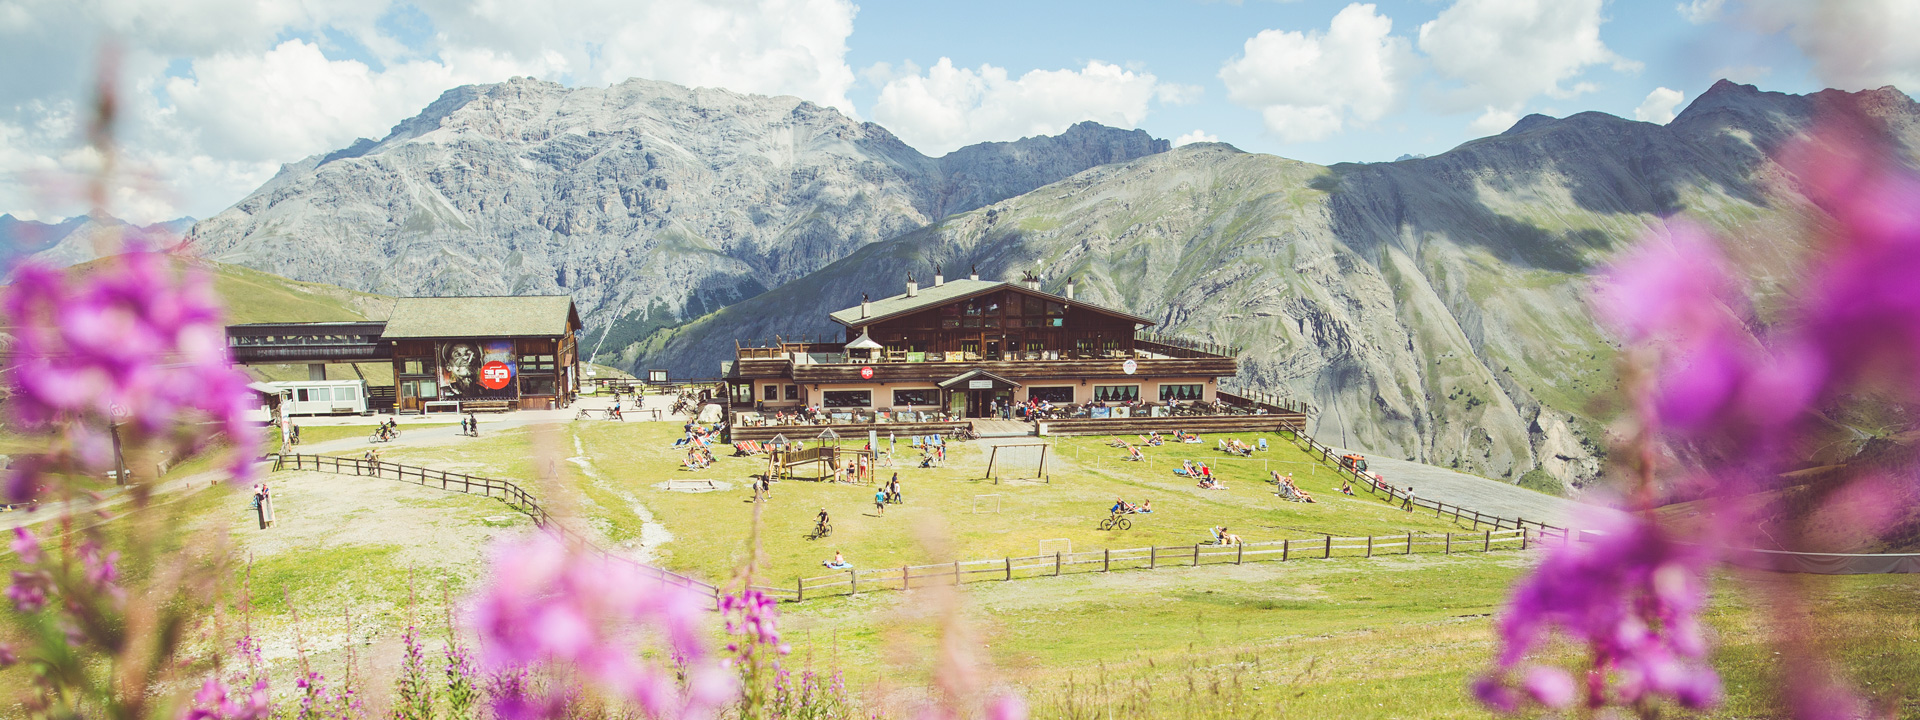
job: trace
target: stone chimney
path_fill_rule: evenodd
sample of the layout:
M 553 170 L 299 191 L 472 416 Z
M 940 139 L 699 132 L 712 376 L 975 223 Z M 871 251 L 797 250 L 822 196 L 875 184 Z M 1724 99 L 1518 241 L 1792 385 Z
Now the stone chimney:
M 867 294 L 863 293 L 860 309 L 861 311 L 860 316 L 863 320 L 871 316 L 871 305 Z
M 910 298 L 917 297 L 919 289 L 919 285 L 914 279 L 911 273 L 908 273 L 906 283 L 906 296 Z
M 1036 291 L 1040 291 L 1041 283 L 1039 277 L 1031 271 L 1025 272 L 1024 285 L 1028 290 Z
M 1074 299 L 1075 290 L 1074 280 L 1070 275 L 1064 287 L 1064 297 L 1070 300 Z
M 970 272 L 969 279 L 975 281 L 979 281 L 979 276 L 977 270 L 977 266 L 970 266 Z
M 934 287 L 940 287 L 944 285 L 944 278 L 938 265 L 934 265 Z

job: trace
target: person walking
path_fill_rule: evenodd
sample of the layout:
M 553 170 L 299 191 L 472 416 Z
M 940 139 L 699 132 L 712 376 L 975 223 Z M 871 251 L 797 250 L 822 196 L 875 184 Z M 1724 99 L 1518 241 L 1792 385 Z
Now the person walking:
M 884 516 L 887 497 L 886 489 L 882 488 L 877 490 L 874 498 L 877 514 Z

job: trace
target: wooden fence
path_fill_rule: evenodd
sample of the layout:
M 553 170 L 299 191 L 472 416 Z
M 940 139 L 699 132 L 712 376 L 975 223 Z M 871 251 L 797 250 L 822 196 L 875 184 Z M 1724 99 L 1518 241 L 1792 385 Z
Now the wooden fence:
M 499 499 L 510 507 L 528 515 L 538 527 L 589 549 L 605 558 L 634 566 L 663 583 L 688 588 L 713 599 L 717 610 L 721 592 L 716 586 L 690 577 L 634 561 L 608 552 L 581 534 L 559 523 L 523 488 L 509 481 L 381 461 L 370 461 L 359 458 L 321 455 L 288 454 L 272 456 L 274 470 L 302 470 L 393 479 L 425 486 L 471 494 L 476 492 Z
M 790 588 L 758 587 L 762 592 L 791 601 L 877 590 L 904 590 L 936 584 L 957 585 L 983 580 L 1004 581 L 1078 573 L 1288 561 L 1416 554 L 1449 554 L 1525 548 L 1545 542 L 1567 543 L 1568 533 L 1556 530 L 1542 531 L 1523 528 L 1472 533 L 1410 533 L 1382 536 L 1291 539 L 1233 545 L 1190 545 L 1100 550 L 871 569 L 852 569 L 819 576 L 798 578 Z
M 1510 519 L 1482 513 L 1455 505 L 1416 496 L 1402 488 L 1374 480 L 1372 476 L 1344 466 L 1332 449 L 1298 432 L 1288 432 L 1291 438 L 1310 454 L 1314 454 L 1335 472 L 1359 488 L 1410 511 L 1417 508 L 1434 511 L 1436 518 L 1451 518 L 1460 523 L 1470 523 L 1475 530 L 1484 525 L 1496 530 L 1530 528 L 1564 534 L 1566 529 L 1542 522 L 1515 517 Z

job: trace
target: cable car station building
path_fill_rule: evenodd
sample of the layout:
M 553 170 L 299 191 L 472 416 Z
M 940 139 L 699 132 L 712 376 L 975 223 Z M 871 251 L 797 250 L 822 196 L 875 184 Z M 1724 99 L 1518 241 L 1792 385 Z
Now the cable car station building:
M 830 313 L 830 318 L 846 328 L 843 344 L 782 342 L 774 347 L 737 348 L 735 361 L 724 367 L 736 407 L 757 407 L 766 412 L 812 405 L 837 415 L 909 414 L 920 420 L 988 417 L 992 408 L 1034 399 L 1067 405 L 1216 401 L 1218 379 L 1237 374 L 1236 357 L 1158 342 L 1142 331 L 1156 323 L 1138 315 L 1074 299 L 1071 279 L 1062 295 L 1044 292 L 1035 278 L 1012 282 L 970 279 L 947 281 L 937 274 L 931 287 L 921 288 L 909 276 L 905 293 Z
M 398 298 L 387 321 L 260 323 L 227 326 L 228 344 L 236 364 L 308 364 L 313 381 L 325 381 L 325 363 L 391 362 L 394 381 L 392 388 L 369 388 L 371 395 L 401 413 L 440 411 L 494 411 L 555 408 L 569 403 L 579 391 L 577 336 L 582 324 L 570 296 Z

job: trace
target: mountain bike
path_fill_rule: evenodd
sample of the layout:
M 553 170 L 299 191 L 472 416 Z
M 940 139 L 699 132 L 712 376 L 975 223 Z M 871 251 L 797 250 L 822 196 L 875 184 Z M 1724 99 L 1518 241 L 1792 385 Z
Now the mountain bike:
M 1131 528 L 1131 520 L 1118 513 L 1114 513 L 1100 523 L 1098 529 L 1105 531 L 1108 530 L 1127 530 Z

